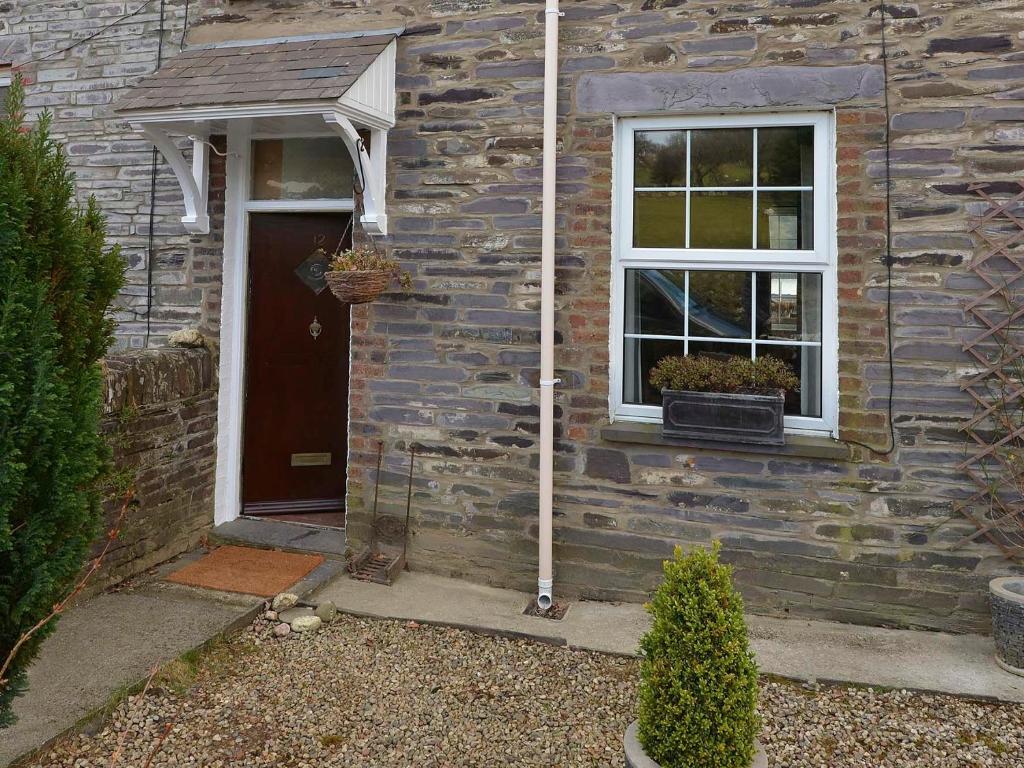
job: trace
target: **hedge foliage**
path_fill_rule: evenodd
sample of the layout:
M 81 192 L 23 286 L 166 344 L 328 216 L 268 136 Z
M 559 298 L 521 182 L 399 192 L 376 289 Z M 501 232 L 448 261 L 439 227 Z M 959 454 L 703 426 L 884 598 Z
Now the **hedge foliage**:
M 23 91 L 20 81 L 11 86 L 0 123 L 0 665 L 8 657 L 19 637 L 52 610 L 81 569 L 101 520 L 99 486 L 108 464 L 108 449 L 99 433 L 103 380 L 99 361 L 109 347 L 113 325 L 108 310 L 123 281 L 123 265 L 118 251 L 104 248 L 105 223 L 93 199 L 83 209 L 74 200 L 74 180 L 60 146 L 50 137 L 48 114 L 30 127 L 23 122 Z M 21 649 L 0 686 L 0 725 L 13 721 L 11 700 L 24 688 L 25 670 L 45 636 L 54 628 L 52 622 Z
M 642 655 L 638 721 L 638 737 L 647 754 L 664 768 L 747 768 L 753 759 L 755 739 L 760 729 L 760 719 L 756 709 L 758 697 L 758 671 L 749 648 L 742 599 L 731 583 L 731 568 L 718 562 L 719 543 L 710 551 L 698 548 L 686 557 L 678 546 L 673 559 L 664 563 L 664 579 L 647 607 L 654 623 L 641 642 Z

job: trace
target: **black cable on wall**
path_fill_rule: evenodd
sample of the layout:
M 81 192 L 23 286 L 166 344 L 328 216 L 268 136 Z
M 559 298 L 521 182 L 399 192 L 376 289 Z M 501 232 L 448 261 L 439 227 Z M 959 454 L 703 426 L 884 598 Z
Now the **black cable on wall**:
M 148 219 L 147 287 L 146 296 L 146 327 L 144 343 L 143 347 L 148 347 L 150 342 L 153 298 L 153 279 L 156 250 L 154 230 L 157 187 L 157 179 L 159 160 L 157 147 L 153 146 L 151 157 L 150 200 Z M 165 29 L 165 0 L 160 0 L 157 55 L 156 60 L 156 71 L 162 66 L 163 52 L 163 41 Z
M 887 276 L 886 299 L 886 315 L 889 388 L 887 406 L 887 415 L 890 443 L 888 448 L 880 449 L 852 439 L 845 442 L 865 448 L 877 456 L 887 456 L 893 453 L 898 445 L 894 425 L 894 355 L 892 305 L 893 262 L 892 251 L 892 189 L 891 166 L 891 113 L 889 91 L 889 61 L 886 31 L 886 7 L 884 2 L 879 5 L 881 29 L 880 36 L 883 73 L 883 91 L 884 111 L 886 119 L 885 138 L 885 199 L 886 203 L 885 232 L 886 243 L 884 257 Z

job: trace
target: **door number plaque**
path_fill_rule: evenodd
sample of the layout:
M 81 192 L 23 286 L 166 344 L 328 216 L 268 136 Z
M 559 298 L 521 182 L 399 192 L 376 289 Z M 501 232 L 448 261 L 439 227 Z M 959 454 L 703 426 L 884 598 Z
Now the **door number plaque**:
M 329 466 L 332 462 L 332 453 L 293 453 L 291 456 L 291 466 L 295 467 L 312 466 Z

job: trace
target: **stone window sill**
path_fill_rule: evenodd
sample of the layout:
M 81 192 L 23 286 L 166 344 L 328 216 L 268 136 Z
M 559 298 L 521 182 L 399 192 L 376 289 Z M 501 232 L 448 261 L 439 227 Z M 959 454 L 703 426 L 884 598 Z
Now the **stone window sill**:
M 851 447 L 847 443 L 827 437 L 804 435 L 787 435 L 785 446 L 763 446 L 687 440 L 662 436 L 660 424 L 628 422 L 617 422 L 602 427 L 600 434 L 603 441 L 609 442 L 656 446 L 687 448 L 734 453 L 752 453 L 836 461 L 850 461 L 852 457 Z

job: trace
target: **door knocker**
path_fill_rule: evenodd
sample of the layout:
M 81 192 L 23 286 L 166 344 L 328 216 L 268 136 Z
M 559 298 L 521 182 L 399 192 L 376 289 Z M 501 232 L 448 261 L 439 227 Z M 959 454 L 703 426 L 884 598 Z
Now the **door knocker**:
M 311 336 L 314 340 L 318 339 L 322 332 L 323 328 L 319 322 L 317 316 L 314 316 L 313 321 L 309 324 L 308 329 Z

